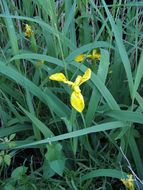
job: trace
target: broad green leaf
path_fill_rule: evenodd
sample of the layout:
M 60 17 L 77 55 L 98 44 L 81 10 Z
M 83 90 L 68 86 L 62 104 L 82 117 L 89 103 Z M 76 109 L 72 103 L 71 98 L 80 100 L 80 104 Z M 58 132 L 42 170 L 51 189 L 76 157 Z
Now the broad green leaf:
M 47 147 L 48 150 L 46 154 L 45 155 L 46 158 L 49 162 L 49 164 L 52 170 L 62 176 L 65 164 L 65 159 L 62 152 L 62 146 L 59 144 L 49 144 Z
M 18 167 L 15 169 L 14 170 L 12 173 L 11 177 L 15 180 L 20 180 L 18 179 L 22 178 L 22 176 L 26 175 L 26 173 L 28 169 L 28 167 L 23 166 L 19 166 L 21 167 Z
M 11 156 L 9 154 L 5 154 L 7 155 L 4 155 L 4 161 L 6 165 L 10 166 L 11 160 Z

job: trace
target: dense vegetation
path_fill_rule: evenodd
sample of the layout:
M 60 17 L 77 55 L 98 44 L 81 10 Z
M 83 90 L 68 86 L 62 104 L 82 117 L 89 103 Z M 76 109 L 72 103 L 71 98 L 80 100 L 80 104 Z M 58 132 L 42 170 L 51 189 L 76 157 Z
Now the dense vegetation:
M 143 95 L 142 91 L 143 61 L 142 45 L 143 35 L 143 2 L 135 0 L 105 1 L 81 0 L 0 0 L 0 127 L 0 190 L 47 190 L 51 189 L 58 190 L 104 190 L 143 189 L 143 150 L 142 146 L 143 130 Z

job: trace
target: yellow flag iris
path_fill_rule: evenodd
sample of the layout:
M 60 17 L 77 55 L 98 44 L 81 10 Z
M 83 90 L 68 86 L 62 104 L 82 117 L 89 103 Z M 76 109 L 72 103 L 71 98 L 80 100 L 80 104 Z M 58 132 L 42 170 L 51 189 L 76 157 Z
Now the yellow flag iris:
M 72 92 L 70 100 L 72 107 L 74 107 L 78 112 L 82 112 L 85 106 L 84 101 L 84 99 L 81 93 L 81 92 L 80 88 L 79 88 L 81 84 L 90 79 L 91 75 L 91 70 L 88 68 L 85 72 L 83 76 L 78 75 L 75 81 L 76 82 L 69 81 L 63 73 L 56 73 L 52 75 L 49 77 L 51 81 L 52 80 L 62 82 L 69 85 L 72 89 L 73 92 Z
M 97 59 L 100 60 L 101 54 L 95 49 L 94 49 L 91 54 L 88 54 L 87 57 L 93 60 L 93 59 Z
M 33 33 L 32 29 L 30 25 L 26 24 L 25 29 L 25 36 L 29 38 L 33 35 Z
M 130 190 L 134 190 L 134 182 L 133 177 L 130 173 L 130 176 L 129 174 L 127 179 L 121 179 L 122 182 L 125 186 L 127 188 Z
M 94 48 L 90 54 L 81 54 L 75 57 L 74 60 L 74 61 L 78 62 L 82 62 L 84 59 L 88 58 L 92 60 L 96 59 L 100 60 L 101 56 L 100 52 L 95 49 Z

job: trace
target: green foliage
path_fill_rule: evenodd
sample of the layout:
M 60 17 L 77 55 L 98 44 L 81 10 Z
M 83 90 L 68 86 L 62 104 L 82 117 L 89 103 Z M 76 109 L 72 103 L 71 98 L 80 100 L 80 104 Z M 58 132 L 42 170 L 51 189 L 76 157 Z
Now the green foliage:
M 132 174 L 134 179 L 136 189 L 143 189 L 143 156 L 142 144 L 143 132 L 142 128 L 143 122 L 143 96 L 142 92 L 143 62 L 142 42 L 143 38 L 142 32 L 143 28 L 142 23 L 142 11 L 143 3 L 140 1 L 121 1 L 113 0 L 110 5 L 104 0 L 99 1 L 87 0 L 63 0 L 59 1 L 49 0 L 30 0 L 18 1 L 0 0 L 0 30 L 1 34 L 0 43 L 0 152 L 0 189 L 5 190 L 25 190 L 68 189 L 75 190 L 79 189 L 83 190 L 88 189 L 124 189 L 121 179 L 127 178 L 127 174 Z M 81 87 L 85 102 L 85 107 L 83 113 L 78 113 L 70 105 L 71 88 L 62 83 L 49 80 L 50 75 L 56 73 L 64 73 L 68 80 L 73 81 L 87 70 L 87 68 L 91 68 L 92 74 L 90 80 L 86 81 Z M 101 55 L 100 59 L 90 59 L 88 56 L 94 48 Z M 80 63 L 75 61 L 75 57 L 84 53 L 87 57 Z M 25 31 L 26 23 L 31 27 L 31 36 L 26 36 Z

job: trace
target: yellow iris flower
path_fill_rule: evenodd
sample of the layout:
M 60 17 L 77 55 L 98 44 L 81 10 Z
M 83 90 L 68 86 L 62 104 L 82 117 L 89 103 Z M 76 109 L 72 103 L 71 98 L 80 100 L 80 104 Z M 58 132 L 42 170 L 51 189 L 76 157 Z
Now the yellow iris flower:
M 29 38 L 33 35 L 33 33 L 32 29 L 30 25 L 26 24 L 25 29 L 25 36 Z
M 74 107 L 78 112 L 82 112 L 85 106 L 84 101 L 84 99 L 81 93 L 81 92 L 80 88 L 79 88 L 81 84 L 90 79 L 91 75 L 91 70 L 88 68 L 85 72 L 83 76 L 78 75 L 75 81 L 73 82 L 68 80 L 64 74 L 62 73 L 56 73 L 54 74 L 49 77 L 51 81 L 52 80 L 62 82 L 69 85 L 71 88 L 73 92 L 72 92 L 70 100 L 72 107 Z
M 100 52 L 99 52 L 95 49 L 91 51 L 93 52 L 90 54 L 81 54 L 75 57 L 74 60 L 74 61 L 78 62 L 82 62 L 84 59 L 88 58 L 93 60 L 96 59 L 100 60 L 101 56 Z
M 121 179 L 122 182 L 125 186 L 127 188 L 130 190 L 134 190 L 135 189 L 134 186 L 134 182 L 133 177 L 130 173 L 130 176 L 129 174 L 127 179 Z
M 87 55 L 87 57 L 93 60 L 93 59 L 97 59 L 100 60 L 101 56 L 102 55 L 98 52 L 97 51 L 95 48 L 92 52 L 92 54 Z

